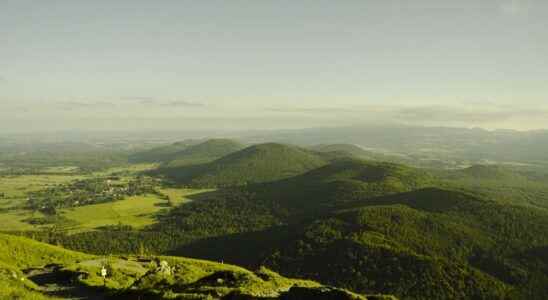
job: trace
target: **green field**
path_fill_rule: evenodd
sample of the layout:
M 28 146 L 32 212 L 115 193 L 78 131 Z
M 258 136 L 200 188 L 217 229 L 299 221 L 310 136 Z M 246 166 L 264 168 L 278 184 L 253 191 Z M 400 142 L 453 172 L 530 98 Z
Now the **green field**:
M 82 178 L 82 176 L 64 175 L 22 175 L 18 176 L 8 176 L 0 177 L 0 191 L 5 193 L 6 198 L 25 198 L 28 192 L 39 190 L 49 185 L 61 184 Z
M 165 207 L 166 201 L 154 195 L 148 195 L 144 196 L 139 196 L 129 197 L 121 201 L 78 207 L 79 208 L 61 210 L 61 212 L 67 219 L 75 221 L 80 224 L 71 228 L 71 231 L 79 231 L 92 229 L 104 226 L 121 224 L 141 228 L 147 225 L 154 223 L 154 214 L 158 212 Z
M 70 227 L 71 232 L 78 232 L 92 230 L 104 226 L 123 224 L 138 228 L 153 224 L 156 220 L 155 215 L 163 210 L 169 209 L 167 200 L 162 199 L 155 195 L 148 195 L 144 196 L 133 196 L 120 201 L 79 207 L 77 208 L 61 210 L 61 214 L 68 219 L 80 224 Z M 171 198 L 173 203 L 177 205 L 190 201 L 189 196 L 199 194 L 208 190 L 176 189 L 161 189 L 160 192 Z
M 168 201 L 155 195 L 148 195 L 144 196 L 132 196 L 120 201 L 85 206 L 60 210 L 60 214 L 69 221 L 69 224 L 60 228 L 73 232 L 81 232 L 95 229 L 105 226 L 121 224 L 139 228 L 156 223 L 155 215 L 163 210 L 169 210 Z M 2 230 L 9 231 L 33 230 L 47 225 L 37 227 L 23 221 L 33 216 L 31 211 L 25 210 L 11 210 L 0 214 L 0 218 L 2 222 Z M 192 200 L 187 197 L 197 194 L 208 190 L 174 189 L 163 189 L 159 191 L 169 197 L 174 205 L 179 205 Z M 43 215 L 35 212 L 34 217 L 39 217 Z
M 51 185 L 63 184 L 75 180 L 83 178 L 83 176 L 69 175 L 19 175 L 17 176 L 6 176 L 0 177 L 0 194 L 3 193 L 4 197 L 0 197 L 0 208 L 12 207 L 20 204 L 27 200 L 27 194 L 30 192 L 38 191 L 46 188 Z
M 30 230 L 34 229 L 33 225 L 24 222 L 24 219 L 31 217 L 31 212 L 24 210 L 14 210 L 16 211 L 11 211 L 0 214 L 0 217 L 3 231 L 21 231 Z
M 128 197 L 120 201 L 112 202 L 59 210 L 61 216 L 65 218 L 66 222 L 56 224 L 58 229 L 68 230 L 70 232 L 79 232 L 93 230 L 99 227 L 118 224 L 129 225 L 136 228 L 140 228 L 154 223 L 156 214 L 173 206 L 190 201 L 189 196 L 206 191 L 202 190 L 167 188 L 160 188 L 158 192 L 167 197 L 169 201 L 159 195 L 145 195 Z M 152 168 L 154 164 L 138 164 L 129 166 L 112 168 L 104 171 L 86 175 L 69 174 L 21 175 L 6 176 L 0 177 L 0 219 L 3 231 L 23 231 L 44 228 L 52 225 L 31 225 L 24 220 L 34 217 L 43 217 L 42 213 L 35 213 L 21 207 L 27 200 L 29 193 L 43 190 L 56 185 L 69 183 L 73 181 L 97 177 L 114 176 L 120 178 L 114 183 L 122 183 L 130 181 L 143 171 Z M 68 171 L 63 167 L 50 169 L 50 171 Z

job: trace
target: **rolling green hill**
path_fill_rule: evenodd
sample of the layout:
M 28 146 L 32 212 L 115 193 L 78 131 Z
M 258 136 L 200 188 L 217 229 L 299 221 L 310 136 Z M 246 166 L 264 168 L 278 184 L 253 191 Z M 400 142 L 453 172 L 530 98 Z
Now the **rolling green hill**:
M 403 299 L 504 299 L 541 299 L 548 294 L 546 255 L 541 253 L 548 243 L 548 214 L 540 210 L 502 204 L 454 191 L 429 188 L 405 193 L 359 200 L 341 205 L 330 210 L 322 210 L 313 217 L 309 209 L 307 217 L 294 218 L 295 204 L 288 206 L 281 201 L 274 203 L 267 201 L 260 206 L 261 195 L 218 197 L 180 211 L 173 218 L 186 218 L 178 223 L 172 219 L 170 224 L 192 235 L 211 236 L 180 248 L 176 253 L 213 259 L 221 249 L 230 248 L 230 251 L 223 251 L 224 260 L 246 265 L 264 264 L 289 276 L 302 276 L 360 291 L 395 294 Z
M 205 163 L 210 162 L 229 154 L 240 150 L 244 148 L 244 145 L 229 139 L 211 139 L 201 143 L 188 147 L 188 148 L 174 154 L 163 166 L 167 168 L 174 168 L 187 165 Z
M 148 150 L 135 153 L 129 156 L 129 161 L 133 163 L 157 163 L 161 162 L 170 161 L 178 153 L 185 150 L 191 146 L 200 143 L 200 140 L 186 140 L 178 142 L 172 144 L 153 148 Z
M 400 193 L 431 185 L 432 179 L 429 174 L 420 170 L 396 164 L 364 161 L 355 159 L 341 159 L 298 176 L 267 184 L 251 186 L 247 190 L 254 195 L 258 202 L 274 203 L 283 209 L 283 213 L 305 215 L 311 212 L 328 211 L 340 205 L 361 199 Z
M 439 179 L 439 185 L 453 189 L 457 189 L 484 196 L 497 201 L 514 205 L 520 205 L 538 208 L 548 209 L 548 180 L 538 173 L 525 171 L 507 166 L 491 165 L 478 165 L 460 170 L 442 171 L 438 170 L 434 172 Z
M 205 141 L 195 140 L 187 140 L 169 145 L 156 148 L 146 151 L 134 154 L 128 159 L 132 162 L 141 163 L 145 162 L 150 163 L 150 162 L 163 163 L 165 167 L 174 167 L 209 162 L 236 151 L 240 150 L 245 147 L 238 142 L 228 139 L 210 139 Z
M 496 193 L 479 193 L 464 185 L 467 181 L 437 177 L 430 172 L 397 164 L 344 159 L 327 162 L 324 157 L 299 148 L 276 144 L 265 144 L 253 146 L 190 170 L 197 172 L 178 179 L 186 184 L 210 184 L 221 188 L 215 191 L 194 195 L 191 202 L 174 208 L 159 217 L 159 222 L 140 231 L 126 229 L 90 232 L 68 236 L 51 235 L 45 240 L 58 241 L 69 248 L 99 253 L 138 253 L 141 244 L 147 245 L 147 251 L 231 262 L 251 268 L 264 265 L 286 276 L 312 279 L 364 293 L 394 294 L 402 299 L 545 299 L 548 294 L 548 263 L 545 251 L 548 247 L 548 210 L 501 201 Z M 293 175 L 279 176 L 281 167 L 287 168 L 295 166 L 295 157 L 300 170 Z M 303 160 L 317 162 L 317 166 L 302 164 Z M 255 182 L 248 185 L 248 178 L 254 178 Z
M 274 269 L 290 276 L 303 276 L 361 291 L 396 294 L 403 299 L 445 299 L 452 298 L 503 299 L 540 298 L 535 295 L 548 295 L 545 257 L 540 253 L 548 244 L 548 212 L 536 209 L 506 204 L 469 193 L 436 187 L 436 179 L 423 171 L 395 164 L 365 162 L 357 160 L 341 160 L 316 169 L 302 175 L 275 182 L 219 191 L 205 195 L 189 205 L 178 207 L 160 225 L 169 232 L 180 230 L 185 232 L 186 242 L 174 253 L 214 259 L 220 251 L 226 260 L 250 266 L 265 262 Z M 523 259 L 523 253 L 528 253 L 528 259 Z
M 295 176 L 326 164 L 325 159 L 313 152 L 293 146 L 270 143 L 268 144 L 255 145 L 225 156 L 210 163 L 192 166 L 173 168 L 160 168 L 156 173 L 167 177 L 179 183 L 196 187 L 217 187 L 245 185 L 251 183 L 256 183 L 272 181 Z
M 29 240 L 24 238 L 0 234 L 0 299 L 42 300 L 55 299 L 217 299 L 337 299 L 345 300 L 396 299 L 392 297 L 379 295 L 368 297 L 356 294 L 340 289 L 325 287 L 314 281 L 287 279 L 265 268 L 261 268 L 255 272 L 227 264 L 184 258 L 143 256 L 137 257 L 99 257 L 75 252 Z M 106 279 L 101 278 L 100 271 L 102 267 L 106 267 L 107 273 Z

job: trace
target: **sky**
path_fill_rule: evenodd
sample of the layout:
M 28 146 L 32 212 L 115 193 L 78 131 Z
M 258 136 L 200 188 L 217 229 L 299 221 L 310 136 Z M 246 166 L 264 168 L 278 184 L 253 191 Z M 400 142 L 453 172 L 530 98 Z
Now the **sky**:
M 272 1 L 96 0 L 0 0 L 0 128 L 5 131 L 89 130 L 268 129 L 355 125 L 377 123 L 519 129 L 523 130 L 548 128 L 548 0 L 440 0 Z

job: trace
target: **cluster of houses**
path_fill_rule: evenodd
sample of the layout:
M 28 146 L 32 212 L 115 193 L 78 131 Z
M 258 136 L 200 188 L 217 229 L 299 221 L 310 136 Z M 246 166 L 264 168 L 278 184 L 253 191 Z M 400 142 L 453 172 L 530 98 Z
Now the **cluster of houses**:
M 98 178 L 79 180 L 68 184 L 56 185 L 48 188 L 44 190 L 30 193 L 28 199 L 28 205 L 31 209 L 49 214 L 55 213 L 55 209 L 61 208 L 75 207 L 94 204 L 110 202 L 124 199 L 126 197 L 151 193 L 155 193 L 155 181 L 145 177 L 141 177 L 128 181 L 124 181 L 117 178 L 107 177 L 109 178 Z

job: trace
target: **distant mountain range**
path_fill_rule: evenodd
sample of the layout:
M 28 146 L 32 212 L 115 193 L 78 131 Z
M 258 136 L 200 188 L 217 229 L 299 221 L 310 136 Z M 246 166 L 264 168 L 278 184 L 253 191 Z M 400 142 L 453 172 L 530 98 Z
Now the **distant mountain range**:
M 438 167 L 432 160 L 437 160 L 449 166 L 453 165 L 457 166 L 463 161 L 468 162 L 478 162 L 484 160 L 548 165 L 548 130 L 527 131 L 501 130 L 490 131 L 477 128 L 470 129 L 462 128 L 434 127 L 408 126 L 387 126 L 374 125 L 368 126 L 317 128 L 260 132 L 246 135 L 245 141 L 256 143 L 271 141 L 301 145 L 334 144 L 354 144 L 363 148 L 401 156 L 403 162 Z

